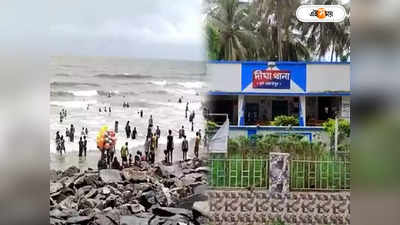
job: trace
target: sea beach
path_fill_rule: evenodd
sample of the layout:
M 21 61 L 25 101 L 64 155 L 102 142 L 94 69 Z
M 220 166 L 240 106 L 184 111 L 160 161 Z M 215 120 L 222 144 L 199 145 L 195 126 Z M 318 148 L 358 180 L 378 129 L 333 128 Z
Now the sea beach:
M 189 158 L 195 156 L 193 152 L 195 133 L 200 129 L 204 132 L 204 126 L 202 112 L 202 93 L 205 89 L 205 70 L 203 62 L 145 59 L 138 59 L 111 57 L 54 57 L 51 63 L 50 92 L 50 169 L 64 169 L 73 165 L 83 169 L 90 167 L 95 168 L 100 157 L 100 153 L 96 146 L 96 136 L 101 127 L 107 125 L 109 130 L 114 130 L 115 121 L 119 122 L 116 147 L 118 158 L 121 145 L 128 141 L 129 150 L 133 155 L 139 150 L 144 152 L 144 144 L 147 131 L 148 119 L 152 114 L 155 127 L 159 125 L 161 132 L 160 144 L 156 155 L 156 162 L 163 160 L 167 133 L 170 128 L 173 132 L 175 148 L 174 155 L 174 161 L 182 159 L 181 148 L 182 139 L 178 139 L 178 129 L 184 126 L 186 135 L 189 141 Z M 65 141 L 66 153 L 61 156 L 56 152 L 55 135 L 58 130 L 65 138 L 65 132 L 72 124 L 75 128 L 75 138 L 74 142 Z M 86 158 L 78 158 L 78 143 L 82 128 L 88 128 L 88 152 Z M 135 126 L 139 134 L 135 140 L 126 137 L 125 126 L 129 119 L 132 130 Z M 185 110 L 187 101 L 189 105 L 188 118 L 191 111 L 195 111 L 194 126 L 194 132 L 191 131 L 191 124 L 185 116 Z M 67 118 L 61 123 L 59 113 L 62 109 L 67 109 Z M 123 102 L 129 102 L 130 108 L 123 108 Z M 143 119 L 139 115 L 139 110 L 143 110 Z M 182 98 L 182 103 L 178 103 L 178 98 Z M 111 113 L 107 110 L 111 107 Z M 103 112 L 106 107 L 107 112 Z

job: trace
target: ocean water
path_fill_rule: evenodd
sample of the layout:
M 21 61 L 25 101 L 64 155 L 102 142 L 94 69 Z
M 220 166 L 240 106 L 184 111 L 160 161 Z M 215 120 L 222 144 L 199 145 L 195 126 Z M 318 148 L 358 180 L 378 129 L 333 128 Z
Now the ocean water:
M 111 57 L 54 57 L 51 63 L 50 92 L 50 150 L 52 154 L 56 153 L 55 136 L 57 130 L 65 137 L 65 131 L 72 123 L 75 128 L 75 142 L 71 143 L 66 139 L 66 153 L 78 152 L 78 143 L 82 127 L 87 127 L 89 131 L 88 138 L 88 151 L 98 151 L 96 147 L 96 136 L 100 128 L 105 125 L 114 130 L 114 121 L 119 120 L 119 130 L 116 147 L 119 150 L 122 144 L 128 141 L 130 150 L 143 150 L 144 141 L 147 131 L 148 118 L 152 114 L 155 127 L 159 124 L 161 132 L 160 144 L 165 144 L 168 129 L 172 129 L 176 137 L 178 130 L 183 124 L 190 142 L 194 139 L 196 133 L 190 131 L 190 123 L 185 117 L 186 102 L 189 102 L 189 111 L 195 110 L 196 115 L 194 125 L 195 130 L 202 129 L 204 132 L 204 126 L 202 112 L 202 95 L 206 89 L 205 76 L 205 66 L 204 62 L 160 60 L 134 59 Z M 129 119 L 132 130 L 134 126 L 138 131 L 138 138 L 134 140 L 126 138 L 124 127 Z M 64 108 L 68 113 L 66 120 L 60 123 L 59 112 Z M 111 114 L 103 111 L 103 107 L 112 107 Z M 130 108 L 122 108 L 123 102 L 129 102 Z M 138 115 L 139 110 L 144 110 L 143 119 Z M 175 146 L 180 144 L 179 139 L 175 137 Z M 183 97 L 183 103 L 178 103 L 179 97 Z M 111 97 L 107 97 L 107 93 L 111 93 Z M 89 110 L 85 109 L 89 104 Z M 98 112 L 101 106 L 102 112 Z

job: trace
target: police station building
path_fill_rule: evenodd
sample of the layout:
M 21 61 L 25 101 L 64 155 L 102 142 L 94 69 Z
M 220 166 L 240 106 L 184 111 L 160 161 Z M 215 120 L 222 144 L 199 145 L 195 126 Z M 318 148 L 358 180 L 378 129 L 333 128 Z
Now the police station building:
M 270 126 L 276 116 L 287 115 L 298 117 L 300 125 L 297 127 L 293 127 L 292 131 L 309 135 L 311 141 L 313 133 L 323 130 L 321 124 L 329 118 L 334 118 L 336 114 L 340 118 L 350 119 L 350 63 L 301 62 L 243 62 L 221 61 L 212 61 L 207 64 L 207 73 L 209 81 L 208 99 L 207 103 L 210 113 L 224 113 L 228 114 L 232 130 L 236 130 L 236 134 L 246 135 L 273 131 L 278 132 L 286 132 L 284 128 Z

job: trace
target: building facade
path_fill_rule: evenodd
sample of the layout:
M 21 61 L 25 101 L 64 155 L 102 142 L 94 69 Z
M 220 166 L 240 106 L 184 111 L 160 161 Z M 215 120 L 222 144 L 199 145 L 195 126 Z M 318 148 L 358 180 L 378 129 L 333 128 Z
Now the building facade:
M 350 120 L 350 63 L 297 62 L 252 62 L 212 61 L 207 64 L 207 73 L 209 78 L 208 105 L 210 113 L 227 113 L 232 126 L 237 130 L 241 128 L 247 130 L 252 129 L 256 126 L 258 131 L 280 128 L 271 128 L 271 122 L 276 117 L 282 115 L 296 116 L 299 120 L 299 128 L 303 131 L 308 129 L 316 131 L 326 119 L 338 117 Z

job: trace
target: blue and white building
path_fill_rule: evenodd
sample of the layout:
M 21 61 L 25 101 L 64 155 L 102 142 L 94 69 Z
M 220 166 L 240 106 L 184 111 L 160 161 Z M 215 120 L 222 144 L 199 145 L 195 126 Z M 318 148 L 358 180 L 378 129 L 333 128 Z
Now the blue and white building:
M 247 135 L 272 132 L 288 132 L 287 128 L 270 126 L 270 122 L 278 115 L 292 115 L 299 118 L 300 126 L 292 128 L 290 132 L 298 132 L 310 137 L 310 141 L 316 133 L 322 131 L 321 124 L 329 118 L 339 117 L 350 120 L 350 63 L 301 62 L 261 62 L 211 61 L 207 65 L 207 74 L 209 79 L 208 100 L 208 105 L 210 113 L 228 113 L 231 125 L 230 129 L 232 135 Z

